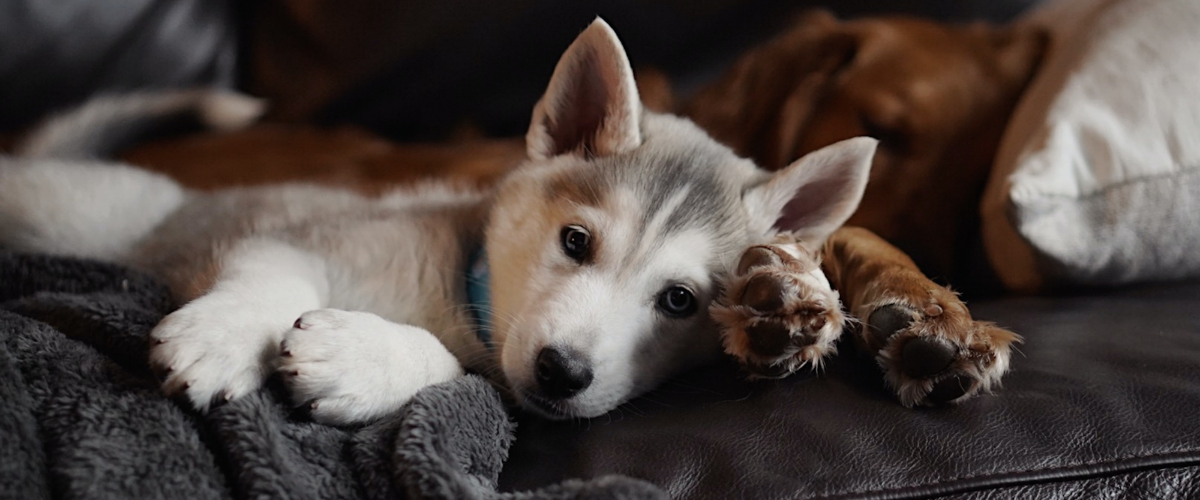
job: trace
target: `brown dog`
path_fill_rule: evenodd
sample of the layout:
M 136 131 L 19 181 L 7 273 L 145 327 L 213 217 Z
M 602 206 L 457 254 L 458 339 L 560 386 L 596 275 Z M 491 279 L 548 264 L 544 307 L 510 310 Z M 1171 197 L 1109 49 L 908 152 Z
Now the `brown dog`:
M 685 106 L 684 113 L 718 139 L 768 169 L 781 168 L 802 155 L 845 138 L 868 135 L 881 140 L 863 203 L 849 223 L 872 231 L 912 254 L 928 273 L 946 278 L 963 269 L 965 246 L 976 238 L 979 198 L 1008 117 L 1037 66 L 1048 37 L 1036 29 L 982 25 L 951 26 L 910 18 L 879 18 L 842 22 L 821 10 L 803 16 L 792 30 L 741 57 L 719 82 L 701 91 Z
M 834 234 L 823 251 L 823 268 L 852 314 L 866 322 L 856 336 L 859 346 L 876 355 L 888 382 L 905 405 L 953 402 L 994 386 L 1007 368 L 1010 345 L 1020 337 L 993 325 L 974 321 L 957 295 L 929 280 L 906 254 L 886 241 L 891 241 L 920 256 L 924 269 L 945 277 L 963 265 L 965 249 L 977 233 L 978 201 L 1006 122 L 1035 69 L 1046 44 L 1046 35 L 1034 29 L 977 25 L 953 27 L 915 19 L 894 18 L 841 22 L 826 12 L 814 12 L 803 16 L 792 30 L 743 56 L 720 81 L 698 93 L 684 108 L 684 113 L 721 141 L 767 168 L 781 168 L 807 153 L 846 138 L 868 135 L 881 140 L 865 196 L 848 227 Z M 780 330 L 767 324 L 745 328 L 743 348 L 734 353 L 751 367 L 771 365 Z M 788 286 L 779 279 L 746 286 L 745 296 L 775 296 L 771 291 Z M 763 258 L 789 258 L 782 254 Z

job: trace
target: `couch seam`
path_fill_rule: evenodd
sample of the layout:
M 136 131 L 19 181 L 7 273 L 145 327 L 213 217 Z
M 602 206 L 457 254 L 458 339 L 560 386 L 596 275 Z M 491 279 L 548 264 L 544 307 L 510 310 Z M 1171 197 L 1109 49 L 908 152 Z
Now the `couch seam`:
M 872 488 L 837 492 L 797 498 L 832 499 L 860 497 L 869 498 L 905 498 L 939 496 L 960 492 L 986 489 L 993 487 L 1056 481 L 1079 478 L 1106 476 L 1146 469 L 1199 464 L 1200 460 L 1200 447 L 1164 453 L 1137 454 L 1079 462 L 1075 464 L 1043 468 L 1030 468 L 962 476 L 925 482 L 920 484 L 887 488 Z M 1160 462 L 1132 463 L 1125 467 L 1121 467 L 1125 462 L 1156 458 L 1166 459 Z M 970 482 L 989 479 L 1001 479 L 993 484 L 969 484 Z M 1097 471 L 1086 471 L 1090 467 L 1114 465 L 1118 467 Z M 1043 474 L 1058 471 L 1067 472 L 1059 476 L 1047 477 Z M 1032 473 L 1036 473 L 1027 479 L 1020 476 Z M 967 483 L 958 487 L 952 483 Z

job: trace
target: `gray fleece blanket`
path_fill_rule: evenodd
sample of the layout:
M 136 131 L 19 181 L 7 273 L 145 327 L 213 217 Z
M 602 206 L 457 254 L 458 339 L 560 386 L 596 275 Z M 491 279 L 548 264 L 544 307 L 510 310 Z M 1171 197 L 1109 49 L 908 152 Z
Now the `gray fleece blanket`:
M 663 498 L 662 491 L 643 481 L 616 476 L 570 481 L 529 492 L 497 492 L 497 478 L 513 439 L 514 426 L 498 393 L 481 377 L 470 376 L 421 391 L 409 405 L 386 419 L 358 428 L 328 428 L 293 413 L 275 381 L 255 394 L 214 409 L 202 415 L 162 396 L 147 365 L 147 333 L 174 306 L 165 287 L 145 275 L 117 266 L 78 260 L 0 252 L 0 498 L 353 498 L 374 499 L 397 498 L 517 498 L 540 499 Z

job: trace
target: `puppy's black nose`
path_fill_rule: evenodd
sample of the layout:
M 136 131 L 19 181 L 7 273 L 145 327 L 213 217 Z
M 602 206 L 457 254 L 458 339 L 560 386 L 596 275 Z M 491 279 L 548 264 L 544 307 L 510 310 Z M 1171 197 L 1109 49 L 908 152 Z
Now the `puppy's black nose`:
M 536 361 L 536 378 L 543 394 L 552 399 L 567 399 L 577 394 L 585 389 L 592 383 L 593 377 L 589 362 L 582 356 L 572 350 L 552 347 L 546 347 L 541 350 Z

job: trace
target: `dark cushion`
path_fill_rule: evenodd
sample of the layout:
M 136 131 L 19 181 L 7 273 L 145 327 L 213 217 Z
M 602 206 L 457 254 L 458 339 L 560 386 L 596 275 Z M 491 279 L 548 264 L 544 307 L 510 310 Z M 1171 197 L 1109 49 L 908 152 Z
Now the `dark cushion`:
M 24 127 L 47 113 L 75 104 L 98 92 L 117 92 L 140 88 L 241 84 L 273 100 L 274 117 L 295 120 L 318 118 L 326 122 L 355 122 L 398 139 L 439 139 L 466 122 L 496 136 L 523 135 L 533 104 L 543 91 L 556 60 L 573 38 L 598 14 L 609 20 L 621 35 L 635 64 L 659 67 L 686 88 L 708 79 L 745 49 L 784 28 L 798 11 L 824 6 L 846 17 L 900 13 L 951 21 L 982 19 L 1004 22 L 1038 0 L 917 0 L 908 2 L 800 0 L 716 0 L 692 1 L 590 0 L 579 1 L 523 0 L 501 3 L 477 0 L 432 1 L 344 0 L 340 2 L 195 0 L 4 0 L 0 8 L 0 133 Z M 245 78 L 238 74 L 239 66 L 248 68 Z
M 428 0 L 399 4 L 385 0 L 347 0 L 323 3 L 319 8 L 298 7 L 310 2 L 282 0 L 258 3 L 250 87 L 273 100 L 276 116 L 288 119 L 316 118 L 328 123 L 355 122 L 396 140 L 440 140 L 466 122 L 491 136 L 523 136 L 534 104 L 541 94 L 563 49 L 598 15 L 606 19 L 618 33 L 635 67 L 649 66 L 663 70 L 684 92 L 714 77 L 741 52 L 785 29 L 800 12 L 822 6 L 844 17 L 885 14 L 911 14 L 947 21 L 990 20 L 1002 23 L 1039 0 L 910 0 L 906 2 L 798 0 L 521 0 L 500 3 L 482 0 Z
M 76 103 L 97 92 L 116 92 L 142 88 L 210 85 L 228 87 L 234 84 L 237 59 L 237 29 L 229 0 L 4 0 L 0 5 L 0 111 L 0 132 L 9 131 L 28 125 L 45 114 Z
M 885 389 L 878 368 L 843 342 L 843 349 L 820 376 L 802 375 L 775 382 L 749 383 L 737 381 L 735 367 L 724 365 L 697 370 L 607 416 L 583 422 L 550 422 L 522 416 L 515 445 L 501 480 L 505 488 L 522 489 L 571 477 L 621 473 L 653 481 L 680 498 L 914 497 L 952 493 L 971 498 L 1143 497 L 1185 497 L 1200 492 L 1200 316 L 1200 284 L 1192 283 L 1056 297 L 1007 298 L 970 304 L 977 317 L 1005 325 L 1026 337 L 1003 388 L 957 407 L 904 410 Z

